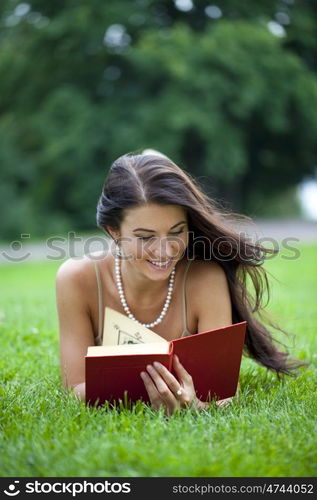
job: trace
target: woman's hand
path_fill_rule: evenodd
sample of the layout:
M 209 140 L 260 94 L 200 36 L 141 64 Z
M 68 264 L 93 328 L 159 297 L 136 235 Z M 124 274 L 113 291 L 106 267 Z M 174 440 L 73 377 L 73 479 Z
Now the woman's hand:
M 203 408 L 205 404 L 197 398 L 191 375 L 185 369 L 175 354 L 173 357 L 173 366 L 178 377 L 178 381 L 165 366 L 155 361 L 152 365 L 147 365 L 147 371 L 140 374 L 145 386 L 153 409 L 158 410 L 160 406 L 164 406 L 166 414 L 170 415 L 176 410 L 193 405 L 196 405 L 197 408 Z

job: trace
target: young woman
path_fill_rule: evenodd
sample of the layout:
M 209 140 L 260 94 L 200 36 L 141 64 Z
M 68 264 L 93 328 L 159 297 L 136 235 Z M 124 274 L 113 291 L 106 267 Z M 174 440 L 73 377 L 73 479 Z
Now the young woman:
M 167 157 L 160 154 L 126 154 L 115 161 L 109 170 L 97 207 L 97 224 L 116 242 L 116 252 L 87 256 L 79 260 L 69 259 L 60 266 L 56 280 L 57 307 L 59 320 L 61 365 L 63 385 L 68 389 L 73 387 L 76 395 L 85 399 L 84 360 L 88 346 L 102 344 L 103 312 L 107 305 L 146 326 L 167 340 L 225 326 L 247 320 L 245 354 L 278 374 L 289 374 L 303 363 L 288 359 L 288 353 L 278 350 L 271 333 L 253 313 L 260 313 L 262 296 L 269 284 L 262 264 L 266 254 L 274 251 L 260 247 L 232 229 L 233 214 L 227 212 L 206 195 L 192 176 L 180 168 Z M 174 366 L 177 377 L 160 365 L 149 365 L 141 375 L 153 408 L 157 409 L 162 405 L 168 415 L 183 407 L 193 405 L 201 409 L 205 407 L 205 402 L 197 400 L 192 377 L 175 357 Z M 247 289 L 247 277 L 254 288 L 255 297 Z M 228 403 L 223 400 L 217 404 Z

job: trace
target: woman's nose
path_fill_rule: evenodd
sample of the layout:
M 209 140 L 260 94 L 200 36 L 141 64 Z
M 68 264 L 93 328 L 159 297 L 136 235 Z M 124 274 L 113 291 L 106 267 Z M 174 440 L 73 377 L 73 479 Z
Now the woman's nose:
M 175 242 L 168 241 L 165 237 L 165 239 L 156 241 L 151 249 L 151 253 L 157 258 L 163 261 L 173 258 L 175 254 Z

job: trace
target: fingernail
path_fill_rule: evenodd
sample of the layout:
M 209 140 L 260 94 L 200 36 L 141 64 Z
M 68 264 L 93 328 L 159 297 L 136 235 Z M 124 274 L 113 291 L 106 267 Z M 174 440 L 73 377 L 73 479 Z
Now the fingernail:
M 154 364 L 153 365 L 158 368 L 160 368 L 162 366 L 161 363 L 160 363 L 156 361 L 152 363 Z
M 143 379 L 145 375 L 145 372 L 142 371 L 140 374 L 141 378 Z
M 154 369 L 151 365 L 147 365 L 146 369 L 147 367 L 147 371 L 148 369 L 150 371 Z

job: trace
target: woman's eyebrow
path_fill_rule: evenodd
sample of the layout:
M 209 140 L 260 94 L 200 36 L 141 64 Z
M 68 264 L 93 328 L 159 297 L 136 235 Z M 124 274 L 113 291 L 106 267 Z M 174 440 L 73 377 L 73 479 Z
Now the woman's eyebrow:
M 151 232 L 155 232 L 155 230 L 152 230 L 144 228 L 137 228 L 133 230 L 133 232 L 141 230 L 142 231 Z M 185 220 L 183 221 L 181 221 L 172 226 L 170 229 L 172 229 L 181 224 L 182 223 L 187 223 L 187 221 Z

